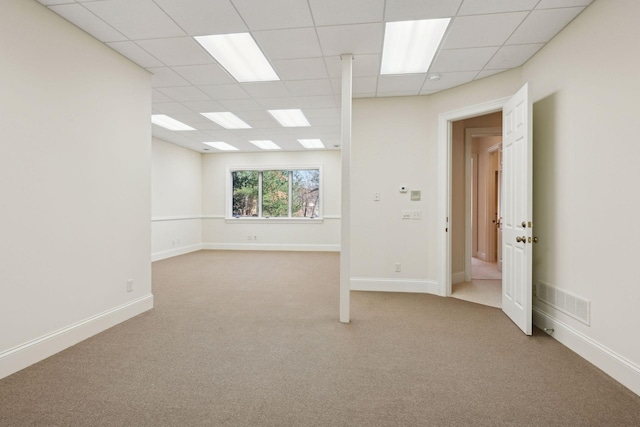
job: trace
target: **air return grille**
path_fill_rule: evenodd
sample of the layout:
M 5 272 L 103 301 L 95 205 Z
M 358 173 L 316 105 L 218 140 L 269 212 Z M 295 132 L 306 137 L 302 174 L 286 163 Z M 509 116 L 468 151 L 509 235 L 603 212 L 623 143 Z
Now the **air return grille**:
M 536 286 L 536 293 L 537 299 L 580 321 L 590 326 L 590 301 L 572 294 L 568 292 L 539 281 Z

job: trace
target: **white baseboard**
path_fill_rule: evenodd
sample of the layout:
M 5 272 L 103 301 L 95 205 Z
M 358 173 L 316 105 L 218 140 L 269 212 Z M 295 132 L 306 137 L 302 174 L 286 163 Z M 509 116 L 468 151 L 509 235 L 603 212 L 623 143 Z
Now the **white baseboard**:
M 371 291 L 394 292 L 426 293 L 438 295 L 440 290 L 438 283 L 433 281 L 413 279 L 370 278 L 351 278 L 350 283 L 350 290 L 355 291 Z
M 597 367 L 635 393 L 640 395 L 640 366 L 639 366 L 599 343 L 563 322 L 554 318 L 549 314 L 534 306 L 533 309 L 533 320 L 535 325 L 542 329 L 551 329 L 555 330 L 549 335 Z
M 451 277 L 452 284 L 454 284 L 461 283 L 465 281 L 465 271 L 460 272 L 454 273 L 453 273 Z
M 266 244 L 248 243 L 244 244 L 236 243 L 203 243 L 203 249 L 216 250 L 238 250 L 287 251 L 303 251 L 326 252 L 340 252 L 340 245 L 318 244 Z
M 0 353 L 0 377 L 1 379 L 55 354 L 107 329 L 153 308 L 153 295 L 148 295 L 119 306 L 43 336 L 16 347 Z
M 152 262 L 161 260 L 197 251 L 203 249 L 203 244 L 192 244 L 194 245 L 182 246 L 177 248 L 173 248 L 169 250 L 157 252 L 152 254 L 151 257 Z

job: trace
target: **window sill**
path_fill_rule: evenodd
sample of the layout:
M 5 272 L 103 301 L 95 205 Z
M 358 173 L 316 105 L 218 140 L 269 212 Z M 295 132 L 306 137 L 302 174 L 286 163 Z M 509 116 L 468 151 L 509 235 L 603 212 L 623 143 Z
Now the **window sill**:
M 288 218 L 250 217 L 229 217 L 225 219 L 226 224 L 227 223 L 283 223 L 292 224 L 323 223 L 323 218 Z

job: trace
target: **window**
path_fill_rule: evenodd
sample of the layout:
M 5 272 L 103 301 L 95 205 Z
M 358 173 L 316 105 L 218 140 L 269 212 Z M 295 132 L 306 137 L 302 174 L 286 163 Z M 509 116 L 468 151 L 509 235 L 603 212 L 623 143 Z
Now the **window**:
M 231 177 L 232 184 L 231 193 L 231 213 L 234 218 L 320 218 L 320 169 L 276 169 L 266 170 L 231 170 Z

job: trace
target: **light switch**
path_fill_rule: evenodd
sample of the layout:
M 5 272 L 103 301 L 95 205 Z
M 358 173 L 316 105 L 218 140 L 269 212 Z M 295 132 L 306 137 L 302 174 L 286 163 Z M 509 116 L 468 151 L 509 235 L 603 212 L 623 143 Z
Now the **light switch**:
M 376 201 L 380 201 L 381 198 L 380 193 L 376 193 L 378 192 L 374 193 L 374 197 L 373 200 Z
M 412 210 L 411 213 L 411 219 L 414 220 L 421 220 L 421 210 Z

